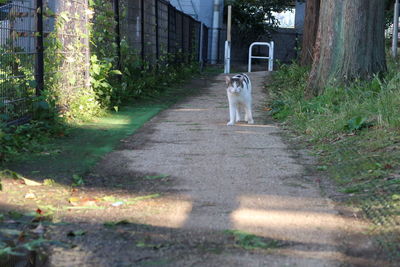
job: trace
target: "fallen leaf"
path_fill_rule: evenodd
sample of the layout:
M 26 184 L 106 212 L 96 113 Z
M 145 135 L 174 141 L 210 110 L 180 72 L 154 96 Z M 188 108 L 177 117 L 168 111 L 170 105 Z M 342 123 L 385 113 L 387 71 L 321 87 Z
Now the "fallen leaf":
M 117 202 L 116 202 L 112 204 L 111 205 L 111 206 L 116 207 L 123 205 L 125 203 L 123 201 L 119 201 Z
M 25 178 L 22 178 L 22 179 L 26 185 L 31 186 L 41 186 L 42 184 L 38 182 Z
M 35 199 L 36 197 L 37 196 L 33 193 L 29 193 L 25 194 L 24 198 L 27 199 Z
M 102 198 L 103 201 L 110 202 L 114 202 L 118 200 L 113 196 L 106 196 Z
M 95 206 L 96 204 L 99 200 L 94 198 L 84 198 L 72 197 L 68 200 L 71 205 L 76 206 Z

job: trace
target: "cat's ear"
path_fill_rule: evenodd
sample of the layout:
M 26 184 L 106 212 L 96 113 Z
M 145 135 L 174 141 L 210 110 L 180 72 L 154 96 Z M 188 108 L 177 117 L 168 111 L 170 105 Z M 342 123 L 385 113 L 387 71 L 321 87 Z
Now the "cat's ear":
M 231 78 L 229 76 L 225 76 L 225 80 L 227 85 L 229 85 L 231 82 Z

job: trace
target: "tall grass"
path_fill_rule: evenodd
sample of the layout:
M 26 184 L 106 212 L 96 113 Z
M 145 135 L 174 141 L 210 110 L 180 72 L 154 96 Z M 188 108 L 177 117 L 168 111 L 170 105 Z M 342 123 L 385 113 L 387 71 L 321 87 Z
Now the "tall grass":
M 383 257 L 396 261 L 400 260 L 400 231 L 398 227 L 400 216 L 400 74 L 399 64 L 392 59 L 388 59 L 388 73 L 383 77 L 375 77 L 369 81 L 355 81 L 348 86 L 334 87 L 328 87 L 322 95 L 307 100 L 304 94 L 307 84 L 309 70 L 296 64 L 284 65 L 276 72 L 267 88 L 269 95 L 268 103 L 273 117 L 284 122 L 289 129 L 302 136 L 318 152 L 319 162 L 337 184 L 338 189 L 350 203 L 363 211 L 365 216 L 375 223 L 376 227 L 372 234 L 376 236 Z
M 359 130 L 365 127 L 372 127 L 392 129 L 400 129 L 400 74 L 398 64 L 390 60 L 389 71 L 385 78 L 374 77 L 371 81 L 356 81 L 345 87 L 328 87 L 322 95 L 308 100 L 303 96 L 307 85 L 308 69 L 295 64 L 281 66 L 280 70 L 275 74 L 272 82 L 269 87 L 271 114 L 277 119 L 285 121 L 301 134 L 305 134 L 316 140 L 335 138 L 341 134 Z

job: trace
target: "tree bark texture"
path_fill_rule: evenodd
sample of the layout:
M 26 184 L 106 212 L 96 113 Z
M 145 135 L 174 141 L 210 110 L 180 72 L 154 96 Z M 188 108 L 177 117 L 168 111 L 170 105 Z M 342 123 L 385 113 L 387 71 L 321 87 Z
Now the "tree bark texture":
M 385 2 L 381 0 L 325 0 L 321 2 L 320 20 L 314 52 L 314 59 L 309 79 L 308 96 L 321 94 L 327 85 L 336 85 L 343 84 L 358 79 L 369 79 L 375 74 L 386 71 L 384 28 L 385 16 L 384 12 Z
M 306 12 L 305 16 L 304 29 L 302 45 L 301 58 L 301 65 L 306 66 L 310 66 L 313 61 L 313 55 L 314 47 L 317 35 L 318 27 L 319 23 L 320 7 L 321 0 L 307 0 L 306 5 Z

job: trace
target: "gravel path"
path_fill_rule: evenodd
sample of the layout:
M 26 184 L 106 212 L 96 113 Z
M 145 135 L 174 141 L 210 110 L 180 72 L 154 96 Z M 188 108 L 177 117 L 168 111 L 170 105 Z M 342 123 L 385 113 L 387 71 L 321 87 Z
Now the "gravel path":
M 119 149 L 104 158 L 91 175 L 105 184 L 118 183 L 124 187 L 118 191 L 119 196 L 162 194 L 159 198 L 149 199 L 133 207 L 118 207 L 102 211 L 88 211 L 63 219 L 87 229 L 89 234 L 75 239 L 76 247 L 73 251 L 54 249 L 49 265 L 54 266 L 214 266 L 340 266 L 344 264 L 369 266 L 367 258 L 345 255 L 341 240 L 359 230 L 354 226 L 359 223 L 354 219 L 342 217 L 328 198 L 322 196 L 317 182 L 318 178 L 307 174 L 297 151 L 293 151 L 282 141 L 280 129 L 274 123 L 267 121 L 263 103 L 266 97 L 262 89 L 267 73 L 252 73 L 255 125 L 240 124 L 230 127 L 226 126 L 228 111 L 223 74 L 211 81 L 201 80 L 196 86 L 203 86 L 201 93 L 182 102 L 163 112 L 148 123 L 133 136 L 125 140 Z M 253 243 L 251 248 L 243 246 L 245 241 L 225 230 L 239 230 L 253 234 L 264 242 L 272 242 L 268 248 Z M 109 221 L 127 220 L 132 224 L 105 229 L 102 223 Z M 100 190 L 101 185 L 94 183 L 92 190 Z M 135 184 L 140 178 L 143 183 Z

